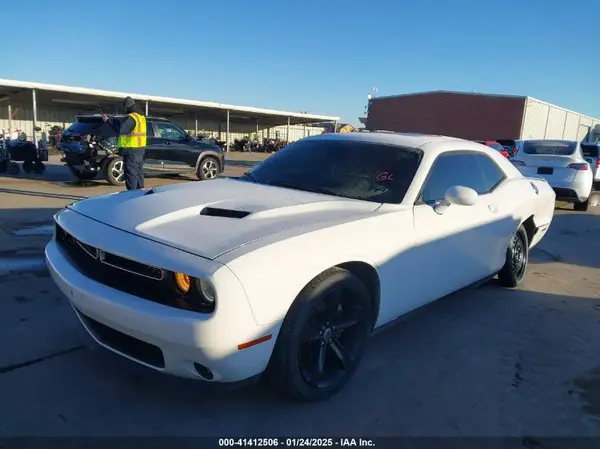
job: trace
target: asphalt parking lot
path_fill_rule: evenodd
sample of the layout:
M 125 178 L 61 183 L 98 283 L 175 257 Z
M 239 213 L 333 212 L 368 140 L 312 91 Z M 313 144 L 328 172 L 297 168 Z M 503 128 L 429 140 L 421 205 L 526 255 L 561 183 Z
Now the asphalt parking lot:
M 66 169 L 51 163 L 43 177 L 0 178 L 0 436 L 231 436 L 318 435 L 407 436 L 600 436 L 600 207 L 590 207 L 589 213 L 574 212 L 571 206 L 559 207 L 548 236 L 532 253 L 528 277 L 522 289 L 503 290 L 492 283 L 452 295 L 428 307 L 373 338 L 360 370 L 345 390 L 327 403 L 295 404 L 261 386 L 223 392 L 209 390 L 195 382 L 159 375 L 89 345 L 70 307 L 49 278 L 43 262 L 43 248 L 51 237 L 51 215 L 75 199 L 119 190 L 100 181 L 74 186 Z M 259 155 L 234 155 L 226 175 L 240 175 Z M 148 185 L 182 182 L 187 179 L 148 179 Z M 435 273 L 424 273 L 424 282 L 435 282 Z

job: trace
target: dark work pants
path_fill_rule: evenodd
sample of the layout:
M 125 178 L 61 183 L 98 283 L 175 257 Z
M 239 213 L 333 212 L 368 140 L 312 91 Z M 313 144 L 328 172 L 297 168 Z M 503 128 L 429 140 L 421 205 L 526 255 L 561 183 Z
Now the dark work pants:
M 125 183 L 127 190 L 141 189 L 144 188 L 144 157 L 145 149 L 123 149 L 121 153 L 123 160 Z

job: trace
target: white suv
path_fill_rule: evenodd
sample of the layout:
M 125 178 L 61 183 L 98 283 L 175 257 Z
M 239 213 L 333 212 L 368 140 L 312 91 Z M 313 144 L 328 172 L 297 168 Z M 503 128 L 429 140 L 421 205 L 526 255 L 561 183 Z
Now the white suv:
M 589 198 L 592 190 L 594 174 L 591 165 L 584 157 L 580 143 L 575 141 L 557 140 L 523 140 L 519 142 L 520 149 L 511 161 L 524 176 L 544 177 L 555 191 L 557 201 L 562 201 L 574 203 L 574 209 L 580 211 L 588 210 Z

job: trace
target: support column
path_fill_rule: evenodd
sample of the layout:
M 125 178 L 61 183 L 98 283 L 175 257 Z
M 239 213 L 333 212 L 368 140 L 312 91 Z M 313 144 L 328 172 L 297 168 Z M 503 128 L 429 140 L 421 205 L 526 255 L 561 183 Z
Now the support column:
M 149 112 L 149 103 L 147 100 L 145 103 L 145 115 L 148 116 Z
M 12 132 L 12 106 L 9 102 L 8 107 L 8 127 L 9 139 Z
M 193 137 L 197 137 L 198 133 L 198 121 L 197 114 L 194 114 L 195 126 L 195 136 Z
M 230 138 L 230 110 L 227 110 L 226 130 L 226 152 L 229 152 Z
M 303 126 L 303 137 L 307 137 L 306 136 L 307 127 L 305 123 Z
M 256 138 L 258 142 L 259 136 L 258 136 L 259 134 L 259 121 L 260 120 L 256 119 Z
M 334 131 L 332 132 L 337 133 L 338 123 L 336 120 L 334 123 Z
M 36 91 L 34 88 L 32 91 L 33 118 L 33 142 L 36 147 L 37 147 L 37 133 L 35 129 L 37 126 L 37 106 L 36 95 Z
M 290 117 L 288 117 L 287 122 L 286 139 L 286 141 L 289 145 L 290 141 Z

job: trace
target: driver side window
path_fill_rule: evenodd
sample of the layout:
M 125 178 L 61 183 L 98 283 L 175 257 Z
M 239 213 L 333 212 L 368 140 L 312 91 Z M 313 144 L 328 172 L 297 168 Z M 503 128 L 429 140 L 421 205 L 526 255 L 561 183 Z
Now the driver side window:
M 430 170 L 429 174 L 421 193 L 421 201 L 427 204 L 433 204 L 443 199 L 447 190 L 451 187 L 459 185 L 471 188 L 480 193 L 486 192 L 487 187 L 476 158 L 474 154 L 468 153 L 456 153 L 452 154 L 445 154 L 437 158 Z
M 177 140 L 182 140 L 185 138 L 185 134 L 183 130 L 179 129 L 178 127 L 171 123 L 167 122 L 156 122 L 155 125 L 158 133 L 158 137 L 164 139 L 176 141 Z

